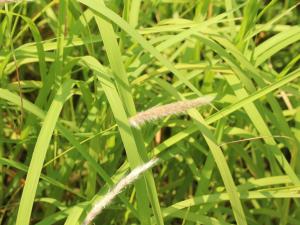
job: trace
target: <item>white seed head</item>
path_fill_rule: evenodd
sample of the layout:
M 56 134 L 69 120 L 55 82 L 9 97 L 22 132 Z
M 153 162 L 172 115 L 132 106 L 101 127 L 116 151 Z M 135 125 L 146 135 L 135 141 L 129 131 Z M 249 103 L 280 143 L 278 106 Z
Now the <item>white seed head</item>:
M 201 97 L 191 100 L 185 100 L 172 103 L 160 106 L 156 106 L 145 111 L 137 113 L 136 115 L 130 118 L 129 117 L 129 122 L 132 127 L 138 127 L 142 125 L 147 122 L 156 120 L 167 116 L 172 115 L 183 113 L 187 111 L 189 109 L 194 108 L 200 106 L 209 104 L 214 98 L 213 96 L 203 96 L 205 97 Z
M 90 224 L 95 217 L 101 213 L 104 208 L 108 206 L 117 195 L 121 192 L 129 185 L 133 182 L 138 179 L 139 176 L 152 167 L 159 161 L 159 158 L 154 158 L 146 163 L 139 166 L 134 169 L 126 176 L 121 179 L 106 195 L 93 205 L 93 207 L 89 213 L 88 213 L 86 218 L 82 224 L 82 225 L 86 225 Z

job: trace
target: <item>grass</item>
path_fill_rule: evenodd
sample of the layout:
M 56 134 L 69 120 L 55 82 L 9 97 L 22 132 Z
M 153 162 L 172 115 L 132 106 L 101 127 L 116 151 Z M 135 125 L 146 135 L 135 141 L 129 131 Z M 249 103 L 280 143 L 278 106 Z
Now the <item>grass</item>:
M 300 139 L 299 82 L 300 48 L 299 7 L 296 0 L 198 1 L 177 0 L 147 1 L 134 0 L 120 1 L 70 0 L 39 1 L 0 1 L 0 215 L 0 224 L 15 224 L 19 225 L 82 224 L 93 205 L 104 197 L 130 171 L 156 157 L 160 159 L 153 169 L 147 171 L 114 199 L 93 222 L 97 224 L 241 224 L 297 224 L 300 219 L 299 207 L 300 175 L 299 159 Z M 132 127 L 130 121 L 138 112 L 179 101 L 195 99 L 202 96 L 216 96 L 211 104 L 187 110 L 185 114 L 174 115 L 148 122 L 139 127 Z

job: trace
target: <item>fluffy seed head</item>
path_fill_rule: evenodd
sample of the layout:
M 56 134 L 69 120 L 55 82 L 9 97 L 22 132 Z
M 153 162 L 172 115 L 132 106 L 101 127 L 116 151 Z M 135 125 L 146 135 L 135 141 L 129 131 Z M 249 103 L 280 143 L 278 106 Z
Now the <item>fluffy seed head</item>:
M 149 121 L 152 121 L 171 115 L 183 113 L 187 110 L 196 107 L 208 104 L 212 101 L 214 97 L 210 96 L 203 96 L 205 97 L 200 97 L 192 100 L 188 100 L 180 101 L 160 106 L 156 106 L 145 111 L 137 113 L 136 115 L 128 119 L 131 126 L 136 127 L 138 127 Z
M 96 202 L 91 210 L 88 214 L 82 225 L 86 225 L 90 224 L 95 217 L 101 213 L 104 208 L 108 206 L 117 195 L 121 192 L 129 185 L 136 180 L 137 180 L 140 175 L 155 165 L 159 160 L 159 158 L 154 158 L 146 163 L 139 166 L 134 169 L 126 176 L 119 181 L 106 195 L 97 202 Z

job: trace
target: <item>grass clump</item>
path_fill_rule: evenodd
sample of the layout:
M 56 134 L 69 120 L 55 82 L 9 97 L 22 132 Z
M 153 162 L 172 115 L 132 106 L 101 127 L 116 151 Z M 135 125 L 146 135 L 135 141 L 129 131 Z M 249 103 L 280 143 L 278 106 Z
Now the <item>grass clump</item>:
M 296 224 L 299 220 L 299 140 L 299 50 L 300 45 L 299 8 L 296 0 L 274 1 L 139 1 L 116 1 L 74 0 L 40 1 L 0 1 L 0 45 L 0 224 L 26 225 L 31 224 L 87 224 L 91 222 L 102 224 Z M 100 202 L 100 209 L 96 213 L 92 208 Z

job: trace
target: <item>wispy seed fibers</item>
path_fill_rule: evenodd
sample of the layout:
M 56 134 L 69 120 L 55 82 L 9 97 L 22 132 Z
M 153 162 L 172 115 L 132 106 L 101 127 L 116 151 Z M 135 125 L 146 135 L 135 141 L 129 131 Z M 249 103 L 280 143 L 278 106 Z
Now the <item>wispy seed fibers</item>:
M 29 2 L 34 0 L 0 0 L 0 4 L 3 3 L 11 3 L 24 2 Z
M 119 181 L 106 195 L 97 202 L 96 202 L 91 210 L 88 214 L 82 225 L 87 225 L 91 223 L 95 217 L 101 213 L 104 208 L 108 206 L 117 195 L 121 192 L 129 185 L 136 180 L 137 180 L 139 176 L 147 170 L 154 166 L 159 160 L 159 158 L 154 158 L 148 162 L 135 168 L 126 176 Z
M 137 113 L 136 115 L 128 119 L 131 126 L 136 127 L 138 127 L 149 121 L 154 121 L 170 115 L 179 114 L 183 113 L 187 110 L 196 107 L 208 104 L 212 101 L 214 97 L 210 96 L 203 96 L 205 97 L 201 97 L 191 100 L 185 100 L 172 103 L 160 106 L 156 106 L 145 111 Z

